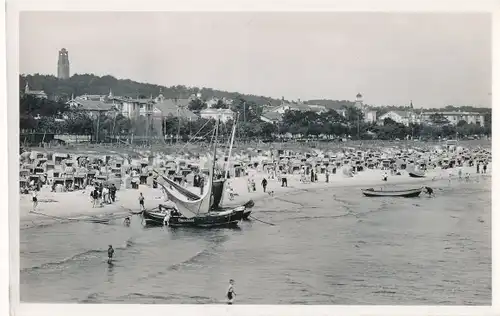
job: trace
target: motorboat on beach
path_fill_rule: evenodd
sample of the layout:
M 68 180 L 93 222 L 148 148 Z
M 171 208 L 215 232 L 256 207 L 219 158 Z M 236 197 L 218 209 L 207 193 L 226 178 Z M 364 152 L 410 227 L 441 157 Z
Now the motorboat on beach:
M 418 197 L 421 193 L 423 189 L 424 188 L 419 188 L 400 190 L 375 190 L 372 188 L 368 188 L 370 189 L 363 189 L 361 190 L 363 194 L 364 195 L 368 197 L 404 197 L 408 198 L 413 197 Z

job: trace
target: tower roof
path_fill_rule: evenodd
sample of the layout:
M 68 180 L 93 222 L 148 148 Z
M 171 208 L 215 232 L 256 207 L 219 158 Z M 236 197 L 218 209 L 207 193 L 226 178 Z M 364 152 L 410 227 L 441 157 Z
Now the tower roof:
M 359 92 L 356 96 L 356 98 L 361 98 L 362 96 L 361 92 L 360 94 Z

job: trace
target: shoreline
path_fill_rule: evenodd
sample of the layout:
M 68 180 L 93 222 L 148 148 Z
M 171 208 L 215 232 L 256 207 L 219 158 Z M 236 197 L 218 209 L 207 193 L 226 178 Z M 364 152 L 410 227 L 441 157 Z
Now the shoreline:
M 428 170 L 426 178 L 411 178 L 406 171 L 402 170 L 399 176 L 389 175 L 387 182 L 382 181 L 382 171 L 378 169 L 369 169 L 361 172 L 351 177 L 346 177 L 339 173 L 330 175 L 329 183 L 326 183 L 324 174 L 318 174 L 318 182 L 312 183 L 300 183 L 300 175 L 287 175 L 289 187 L 281 187 L 281 183 L 276 180 L 269 179 L 267 174 L 259 173 L 229 180 L 236 194 L 233 201 L 229 201 L 228 197 L 224 197 L 225 206 L 241 204 L 251 200 L 257 203 L 269 199 L 278 198 L 302 191 L 314 191 L 344 187 L 355 188 L 369 188 L 375 186 L 386 188 L 396 185 L 412 185 L 419 186 L 437 184 L 443 181 L 458 179 L 456 168 L 444 170 L 440 169 Z M 157 204 L 164 202 L 163 194 L 160 188 L 154 189 L 142 184 L 138 189 L 118 190 L 117 199 L 113 204 L 107 204 L 102 207 L 92 208 L 88 190 L 56 193 L 48 192 L 41 192 L 39 196 L 39 204 L 36 212 L 44 215 L 35 214 L 30 212 L 32 207 L 29 195 L 22 195 L 20 201 L 20 230 L 59 224 L 70 223 L 74 221 L 93 219 L 104 219 L 124 217 L 139 209 L 139 205 L 137 199 L 140 191 L 144 194 L 146 209 L 151 209 L 150 205 Z M 485 176 L 490 178 L 492 174 L 491 169 L 485 174 L 475 174 L 475 167 L 463 167 L 463 174 L 470 173 L 472 182 L 478 177 Z M 275 191 L 273 196 L 263 192 L 259 181 L 265 176 L 268 180 L 268 191 Z M 248 193 L 247 182 L 248 176 L 255 179 L 257 191 Z M 361 198 L 363 193 L 359 192 Z

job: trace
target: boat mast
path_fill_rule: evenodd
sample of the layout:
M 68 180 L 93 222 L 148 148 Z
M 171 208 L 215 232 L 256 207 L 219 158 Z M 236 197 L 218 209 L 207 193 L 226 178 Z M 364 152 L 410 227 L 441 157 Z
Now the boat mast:
M 219 129 L 219 125 L 220 119 L 218 119 L 216 125 L 215 135 L 214 146 L 213 158 L 212 169 L 212 180 L 213 178 L 215 169 L 216 161 L 217 149 L 217 145 L 218 141 L 217 141 Z
M 230 145 L 229 149 L 227 162 L 225 164 L 224 177 L 223 182 L 224 180 L 223 186 L 223 190 L 221 198 L 219 205 L 223 205 L 224 198 L 225 194 L 226 185 L 226 181 L 228 177 L 229 171 L 229 165 L 235 136 L 236 131 L 236 127 L 239 116 L 239 113 L 238 113 L 235 121 L 234 122 L 231 137 Z
M 234 122 L 232 131 L 230 144 L 227 161 L 225 165 L 225 169 L 224 180 L 226 180 L 228 176 L 229 172 L 229 165 L 232 152 L 232 150 L 234 142 L 236 127 L 239 116 L 239 113 L 238 113 L 235 121 Z

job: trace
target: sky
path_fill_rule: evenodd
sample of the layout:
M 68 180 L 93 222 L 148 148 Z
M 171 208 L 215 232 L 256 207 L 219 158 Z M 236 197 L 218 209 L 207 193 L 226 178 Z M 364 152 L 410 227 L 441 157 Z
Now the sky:
M 294 100 L 326 99 L 353 100 L 358 92 L 363 95 L 364 103 L 372 105 L 408 105 L 412 100 L 414 107 L 443 107 L 450 104 L 491 107 L 491 15 L 484 13 L 352 13 L 328 12 L 118 12 L 22 12 L 20 16 L 19 37 L 20 73 L 27 74 L 39 73 L 56 75 L 58 51 L 64 47 L 69 51 L 70 73 L 90 73 L 168 86 L 181 85 L 201 87 Z

